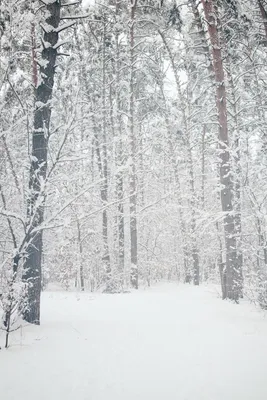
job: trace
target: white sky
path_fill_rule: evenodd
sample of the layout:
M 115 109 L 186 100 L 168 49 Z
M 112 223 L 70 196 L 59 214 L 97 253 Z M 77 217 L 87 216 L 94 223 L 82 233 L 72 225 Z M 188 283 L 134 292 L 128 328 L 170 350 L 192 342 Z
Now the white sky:
M 83 0 L 83 5 L 86 6 L 90 4 L 94 4 L 95 2 L 95 0 Z

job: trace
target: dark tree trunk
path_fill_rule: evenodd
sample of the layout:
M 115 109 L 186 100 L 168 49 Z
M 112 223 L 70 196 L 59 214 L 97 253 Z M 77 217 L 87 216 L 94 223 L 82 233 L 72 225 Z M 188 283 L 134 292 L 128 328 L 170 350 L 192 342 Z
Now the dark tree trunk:
M 197 43 L 197 47 L 203 48 L 202 49 L 203 53 L 207 60 L 207 63 L 210 74 L 210 76 L 213 76 L 213 69 L 212 60 L 210 55 L 208 43 L 206 37 L 205 31 L 200 12 L 198 7 L 199 5 L 199 1 L 195 0 L 189 0 L 189 4 L 192 10 L 194 17 L 195 24 L 197 28 L 197 32 L 199 36 L 200 42 L 201 43 Z
M 219 132 L 220 166 L 221 200 L 222 210 L 224 213 L 224 228 L 226 251 L 226 293 L 225 297 L 238 302 L 240 291 L 240 272 L 238 269 L 235 230 L 235 219 L 233 213 L 233 185 L 230 164 L 228 129 L 227 114 L 226 97 L 225 78 L 224 74 L 222 52 L 218 29 L 218 19 L 216 15 L 216 10 L 214 6 L 214 0 L 202 0 L 205 18 L 208 26 L 208 31 L 211 43 L 212 54 L 216 88 L 216 105 L 218 114 Z
M 47 169 L 47 150 L 51 113 L 51 102 L 54 83 L 57 53 L 55 46 L 58 41 L 58 33 L 57 29 L 60 22 L 60 14 L 61 0 L 56 0 L 45 5 L 46 17 L 44 25 L 42 27 L 44 32 L 43 39 L 42 62 L 40 66 L 40 82 L 35 89 L 35 104 L 34 123 L 32 138 L 32 150 L 30 174 L 29 187 L 29 193 L 27 214 L 28 220 L 28 237 L 27 256 L 24 267 L 23 279 L 28 285 L 28 306 L 24 313 L 24 319 L 30 323 L 40 324 L 40 309 L 41 277 L 42 273 L 41 268 L 42 252 L 43 244 L 42 231 L 38 229 L 44 219 L 44 214 L 45 194 L 44 187 L 46 179 Z
M 266 8 L 267 10 L 267 5 L 266 1 L 262 0 L 258 0 L 258 3 L 260 10 L 263 22 L 266 39 L 265 43 L 267 44 L 267 13 Z

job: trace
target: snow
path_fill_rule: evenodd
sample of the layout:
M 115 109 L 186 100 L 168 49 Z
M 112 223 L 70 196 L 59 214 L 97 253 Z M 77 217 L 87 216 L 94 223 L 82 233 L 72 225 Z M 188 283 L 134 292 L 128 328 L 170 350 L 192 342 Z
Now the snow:
M 40 327 L 29 326 L 12 334 L 10 349 L 0 351 L 0 398 L 7 400 L 18 398 L 25 400 L 108 400 L 226 400 L 267 400 L 267 321 L 263 312 L 248 304 L 235 305 L 219 299 L 214 289 L 170 284 L 136 292 L 117 295 L 93 295 L 85 293 L 44 292 L 42 302 L 42 323 Z M 0 339 L 3 344 L 3 335 Z

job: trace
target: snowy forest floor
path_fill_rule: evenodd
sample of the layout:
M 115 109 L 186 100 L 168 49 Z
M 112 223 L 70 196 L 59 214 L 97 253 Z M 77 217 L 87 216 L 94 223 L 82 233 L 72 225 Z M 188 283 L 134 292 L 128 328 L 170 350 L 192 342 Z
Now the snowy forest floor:
M 44 292 L 42 302 L 42 323 L 40 327 L 28 326 L 12 334 L 9 349 L 0 351 L 0 398 L 7 400 L 19 398 L 23 400 L 164 400 L 267 400 L 267 318 L 265 313 L 248 304 L 235 305 L 220 299 L 213 287 L 194 287 L 170 284 L 128 294 L 108 295 L 81 293 Z M 4 343 L 3 332 L 0 341 Z

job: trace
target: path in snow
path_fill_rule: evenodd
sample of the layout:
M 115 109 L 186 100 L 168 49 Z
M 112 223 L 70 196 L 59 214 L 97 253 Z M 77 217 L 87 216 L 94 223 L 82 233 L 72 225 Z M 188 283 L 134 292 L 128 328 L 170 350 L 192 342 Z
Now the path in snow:
M 166 400 L 267 400 L 267 321 L 264 314 L 247 305 L 235 305 L 220 300 L 210 289 L 171 285 L 167 285 L 156 289 L 121 295 L 98 295 L 66 293 L 47 293 L 43 294 L 42 327 L 26 327 L 22 332 L 16 332 L 11 339 L 11 349 L 0 351 L 0 398 L 7 400 Z M 2 345 L 4 340 L 2 335 L 0 338 Z

